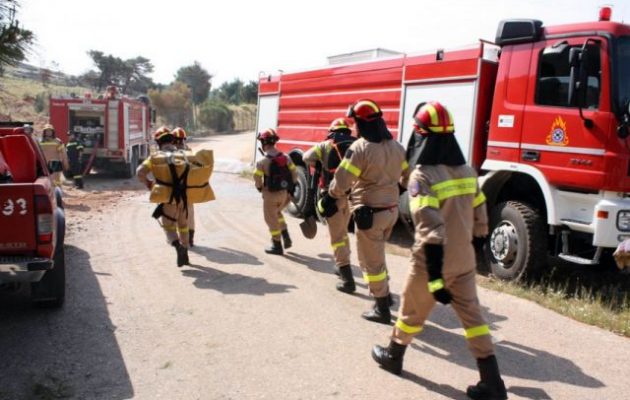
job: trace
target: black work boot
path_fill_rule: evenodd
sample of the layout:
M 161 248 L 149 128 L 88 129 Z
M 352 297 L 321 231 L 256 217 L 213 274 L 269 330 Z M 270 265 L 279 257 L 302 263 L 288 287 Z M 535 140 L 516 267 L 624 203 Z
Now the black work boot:
M 190 247 L 194 247 L 194 236 L 195 230 L 191 230 L 193 229 L 189 230 L 189 245 Z
M 507 399 L 507 392 L 503 381 L 501 378 L 496 357 L 493 355 L 483 359 L 477 359 L 477 363 L 480 375 L 480 381 L 474 386 L 469 386 L 466 392 L 467 396 L 474 400 L 503 400 Z
M 392 340 L 387 348 L 377 345 L 374 346 L 372 350 L 372 358 L 384 369 L 394 374 L 399 375 L 402 373 L 403 361 L 405 351 L 407 346 L 399 344 Z
M 272 243 L 270 247 L 265 248 L 265 252 L 269 254 L 282 255 L 283 255 L 283 250 L 282 245 L 280 240 L 273 240 L 272 238 Z
M 351 267 L 350 265 L 347 265 L 339 267 L 339 274 L 341 281 L 336 285 L 336 289 L 342 292 L 350 294 L 355 292 L 356 287 Z
M 75 185 L 78 189 L 82 189 L 84 188 L 83 179 L 84 178 L 80 177 L 74 179 L 75 183 Z
M 188 265 L 189 263 L 187 248 L 182 245 L 179 241 L 180 240 L 176 240 L 172 242 L 172 245 L 176 248 L 177 258 L 177 265 L 178 267 L 182 267 L 184 265 Z
M 292 245 L 292 241 L 290 237 L 289 233 L 287 229 L 283 229 L 285 230 L 282 230 L 282 239 L 284 247 L 284 249 L 289 249 Z
M 374 307 L 369 311 L 363 313 L 362 316 L 365 320 L 389 325 L 391 321 L 390 302 L 390 298 L 387 296 L 383 297 L 377 298 Z

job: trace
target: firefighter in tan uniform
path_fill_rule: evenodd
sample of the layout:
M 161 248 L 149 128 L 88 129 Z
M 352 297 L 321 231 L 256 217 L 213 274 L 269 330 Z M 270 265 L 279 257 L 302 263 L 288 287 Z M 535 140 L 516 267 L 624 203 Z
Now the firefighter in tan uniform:
M 171 131 L 175 138 L 175 145 L 177 149 L 184 150 L 191 150 L 189 146 L 187 146 L 186 142 L 187 138 L 187 134 L 184 129 L 180 127 L 176 127 Z M 194 247 L 195 221 L 194 204 L 190 203 L 188 206 L 188 217 L 189 239 L 189 246 Z
M 290 202 L 297 179 L 296 167 L 288 156 L 276 149 L 275 144 L 280 140 L 274 129 L 270 128 L 258 133 L 257 138 L 261 143 L 265 156 L 256 163 L 254 174 L 255 186 L 262 193 L 263 203 L 264 220 L 268 226 L 271 237 L 271 246 L 264 249 L 267 254 L 283 255 L 283 242 L 285 249 L 291 248 L 292 243 L 282 211 Z
M 188 216 L 186 210 L 187 206 L 184 201 L 175 201 L 175 203 L 168 203 L 160 204 L 154 213 L 154 217 L 160 215 L 162 228 L 164 229 L 167 241 L 171 245 L 175 248 L 177 255 L 177 266 L 189 265 L 188 249 L 189 245 L 189 239 Z M 158 145 L 160 152 L 169 152 L 176 151 L 175 140 L 175 136 L 165 127 L 160 127 L 154 134 L 154 138 Z M 150 190 L 156 182 L 148 177 L 152 169 L 151 159 L 147 158 L 137 169 L 137 178 Z
M 52 174 L 54 186 L 60 186 L 62 182 L 61 176 L 63 171 L 69 169 L 69 164 L 64 144 L 60 139 L 56 137 L 56 133 L 54 127 L 50 124 L 45 124 L 42 133 L 42 138 L 40 142 L 40 146 L 43 152 Z
M 473 242 L 481 242 L 488 232 L 485 198 L 478 186 L 476 172 L 467 165 L 455 138 L 452 114 L 437 101 L 418 105 L 414 118 L 415 135 L 421 135 L 420 151 L 416 166 L 411 175 L 408 187 L 411 211 L 415 226 L 415 242 L 412 250 L 411 267 L 403 291 L 400 312 L 388 347 L 375 346 L 372 351 L 373 359 L 387 370 L 396 374 L 401 374 L 405 349 L 415 335 L 421 332 L 425 321 L 437 301 L 452 306 L 462 323 L 469 348 L 477 362 L 481 379 L 477 385 L 468 387 L 467 394 L 472 399 L 494 400 L 507 398 L 506 390 L 500 375 L 489 328 L 482 315 L 476 291 L 475 276 L 475 253 Z
M 351 130 L 344 118 L 337 118 L 331 124 L 327 140 L 317 144 L 303 154 L 303 161 L 309 165 L 315 166 L 318 162 L 321 166 L 321 173 L 320 184 L 321 196 L 328 192 L 330 183 L 339 164 L 343 160 L 346 150 L 356 139 L 351 134 Z M 350 245 L 348 235 L 348 227 L 351 216 L 347 196 L 342 196 L 336 200 L 336 213 L 326 219 L 336 266 L 341 280 L 336 286 L 338 290 L 347 293 L 355 293 L 356 287 L 350 263 Z
M 344 198 L 350 190 L 350 206 L 356 225 L 357 250 L 360 267 L 371 294 L 375 299 L 375 305 L 371 310 L 361 314 L 364 319 L 380 323 L 389 324 L 391 319 L 390 309 L 392 302 L 389 291 L 388 276 L 385 257 L 385 243 L 389 238 L 398 217 L 399 182 L 405 185 L 408 174 L 408 167 L 405 157 L 405 150 L 391 135 L 385 124 L 380 108 L 372 100 L 359 100 L 349 108 L 348 117 L 355 119 L 359 139 L 354 142 L 346 152 L 345 157 L 336 171 L 328 193 L 318 203 L 318 207 L 323 211 L 323 215 L 328 218 L 334 214 L 337 199 Z

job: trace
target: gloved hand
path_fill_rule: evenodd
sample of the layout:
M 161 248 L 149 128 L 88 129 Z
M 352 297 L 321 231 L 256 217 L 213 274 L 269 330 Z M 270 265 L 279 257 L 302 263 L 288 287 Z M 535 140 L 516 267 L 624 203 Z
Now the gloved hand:
M 429 279 L 428 286 L 429 291 L 437 301 L 445 305 L 450 303 L 452 299 L 450 292 L 445 287 L 442 272 L 444 251 L 442 245 L 432 244 L 425 244 L 424 249 L 426 258 L 427 270 Z
M 487 240 L 487 236 L 483 236 L 485 237 L 473 237 L 472 243 L 475 250 L 475 252 L 480 253 L 482 252 Z
M 328 218 L 333 216 L 338 210 L 336 203 L 336 199 L 332 197 L 326 192 L 320 199 L 317 204 L 318 211 L 323 217 Z
M 257 190 L 260 194 L 262 191 L 262 187 L 256 187 Z

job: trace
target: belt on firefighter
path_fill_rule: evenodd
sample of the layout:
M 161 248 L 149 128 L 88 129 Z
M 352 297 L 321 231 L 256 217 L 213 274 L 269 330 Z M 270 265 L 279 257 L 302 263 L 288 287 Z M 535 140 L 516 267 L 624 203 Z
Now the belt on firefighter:
M 393 206 L 381 207 L 370 207 L 374 213 L 390 210 L 398 207 L 398 205 L 391 205 Z

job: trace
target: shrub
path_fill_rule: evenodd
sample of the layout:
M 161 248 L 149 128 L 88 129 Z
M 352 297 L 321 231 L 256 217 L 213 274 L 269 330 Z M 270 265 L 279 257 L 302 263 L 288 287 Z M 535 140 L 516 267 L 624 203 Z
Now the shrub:
M 219 101 L 213 100 L 211 101 L 207 101 L 203 103 L 199 111 L 198 118 L 198 122 L 203 126 L 218 132 L 224 132 L 234 130 L 233 114 L 226 104 Z

